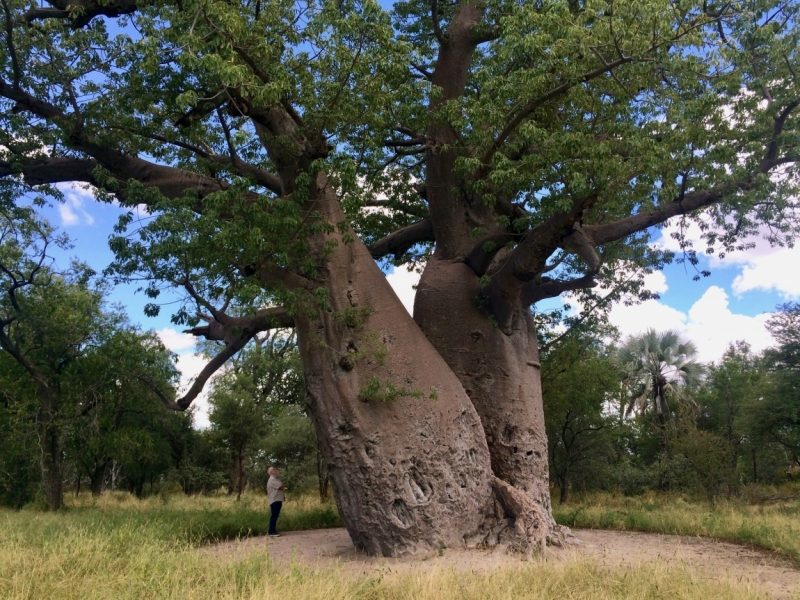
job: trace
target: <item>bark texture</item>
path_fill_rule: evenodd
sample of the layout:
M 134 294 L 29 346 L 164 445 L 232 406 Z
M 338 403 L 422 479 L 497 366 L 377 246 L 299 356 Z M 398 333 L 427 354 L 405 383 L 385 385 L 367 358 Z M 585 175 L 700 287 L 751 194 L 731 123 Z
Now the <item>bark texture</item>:
M 298 310 L 294 316 L 307 387 L 309 406 L 341 516 L 355 545 L 373 555 L 404 556 L 447 546 L 460 546 L 480 533 L 486 511 L 491 511 L 492 495 L 489 454 L 479 417 L 459 381 L 404 308 L 366 248 L 358 239 L 346 245 L 337 232 L 322 241 L 337 243 L 322 259 L 316 284 L 327 289 L 327 305 L 313 310 Z M 317 208 L 331 224 L 344 220 L 338 201 L 322 175 L 317 178 L 320 202 Z
M 52 415 L 43 415 L 39 434 L 42 441 L 41 458 L 42 483 L 46 502 L 49 510 L 54 511 L 59 510 L 63 504 L 63 488 L 64 480 L 63 457 L 63 446 L 58 428 L 52 421 Z
M 493 474 L 500 480 L 522 492 L 539 507 L 547 529 L 545 535 L 557 542 L 564 537 L 552 517 L 549 490 L 548 459 L 540 376 L 539 355 L 532 316 L 528 308 L 520 304 L 514 312 L 510 335 L 495 326 L 482 306 L 479 280 L 464 262 L 442 260 L 434 256 L 428 263 L 419 283 L 414 308 L 414 318 L 428 338 L 462 383 L 481 419 L 490 454 Z

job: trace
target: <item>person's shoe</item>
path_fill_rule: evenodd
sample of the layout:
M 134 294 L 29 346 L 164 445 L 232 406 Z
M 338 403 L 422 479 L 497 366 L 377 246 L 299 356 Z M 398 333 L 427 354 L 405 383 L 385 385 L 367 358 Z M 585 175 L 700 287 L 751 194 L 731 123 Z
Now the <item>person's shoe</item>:
M 280 537 L 282 536 L 278 533 L 273 533 L 275 534 L 269 534 L 269 537 Z

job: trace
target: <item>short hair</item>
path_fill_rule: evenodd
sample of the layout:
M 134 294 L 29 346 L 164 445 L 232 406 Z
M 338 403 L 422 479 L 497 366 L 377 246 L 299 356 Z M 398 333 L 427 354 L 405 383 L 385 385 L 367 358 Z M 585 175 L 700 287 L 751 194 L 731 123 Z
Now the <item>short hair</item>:
M 273 465 L 272 465 L 267 468 L 268 473 L 269 473 L 273 471 L 273 470 L 277 470 L 275 466 Z

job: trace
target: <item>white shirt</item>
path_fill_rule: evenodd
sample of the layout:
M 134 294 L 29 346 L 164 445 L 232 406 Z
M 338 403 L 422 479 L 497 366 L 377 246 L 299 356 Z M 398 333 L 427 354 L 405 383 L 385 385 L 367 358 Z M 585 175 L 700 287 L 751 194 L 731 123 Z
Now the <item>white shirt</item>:
M 268 498 L 269 503 L 271 504 L 275 502 L 283 502 L 285 498 L 284 490 L 280 489 L 283 485 L 281 481 L 276 476 L 270 476 L 267 484 Z

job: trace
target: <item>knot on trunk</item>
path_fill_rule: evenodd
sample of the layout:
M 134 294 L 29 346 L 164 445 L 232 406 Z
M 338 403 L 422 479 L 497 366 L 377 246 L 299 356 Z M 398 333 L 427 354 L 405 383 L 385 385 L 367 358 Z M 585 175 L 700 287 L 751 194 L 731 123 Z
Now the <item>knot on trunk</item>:
M 527 494 L 495 476 L 492 476 L 492 485 L 498 499 L 507 513 L 514 517 L 514 527 L 516 538 L 517 549 L 526 554 L 530 555 L 537 551 L 543 554 L 551 531 L 550 520 L 544 509 L 531 499 Z

